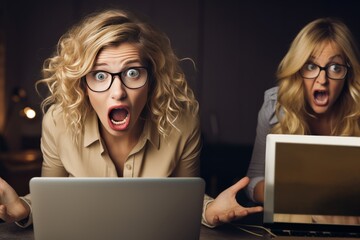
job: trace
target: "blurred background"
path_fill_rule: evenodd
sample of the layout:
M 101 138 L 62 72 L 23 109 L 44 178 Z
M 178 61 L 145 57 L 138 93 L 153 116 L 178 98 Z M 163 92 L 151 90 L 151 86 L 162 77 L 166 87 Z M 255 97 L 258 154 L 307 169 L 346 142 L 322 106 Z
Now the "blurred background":
M 336 17 L 342 19 L 350 28 L 358 41 L 360 37 L 360 23 L 359 4 L 357 0 L 344 0 L 340 1 L 328 0 L 244 0 L 240 1 L 228 0 L 128 0 L 68 0 L 56 1 L 34 0 L 30 1 L 10 0 L 0 0 L 0 175 L 4 178 L 23 181 L 18 187 L 20 193 L 27 191 L 27 185 L 22 184 L 32 176 L 40 174 L 41 156 L 39 152 L 42 114 L 40 110 L 41 99 L 35 90 L 34 83 L 40 78 L 43 61 L 53 53 L 58 40 L 63 33 L 87 14 L 96 10 L 114 7 L 130 10 L 146 19 L 168 34 L 178 58 L 191 58 L 197 64 L 195 69 L 190 61 L 182 62 L 183 67 L 200 103 L 202 129 L 204 140 L 204 147 L 202 155 L 202 174 L 208 183 L 208 191 L 212 196 L 245 175 L 250 158 L 254 139 L 258 112 L 263 100 L 263 94 L 266 89 L 275 85 L 275 71 L 293 38 L 305 24 L 319 17 Z

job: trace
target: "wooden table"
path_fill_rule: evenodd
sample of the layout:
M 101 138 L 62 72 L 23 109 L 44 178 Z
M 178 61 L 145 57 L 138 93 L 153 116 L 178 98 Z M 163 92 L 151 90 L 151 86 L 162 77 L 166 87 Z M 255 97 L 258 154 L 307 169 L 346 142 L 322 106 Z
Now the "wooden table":
M 0 240 L 13 240 L 18 239 L 29 240 L 33 240 L 34 238 L 34 236 L 32 227 L 26 228 L 25 229 L 21 228 L 15 224 L 1 223 L 0 224 Z
M 199 240 L 229 240 L 250 239 L 268 239 L 268 237 L 263 238 L 252 235 L 234 227 L 230 225 L 225 225 L 220 227 L 213 229 L 208 228 L 204 226 L 201 227 L 200 238 Z M 32 227 L 24 228 L 26 229 L 21 228 L 14 224 L 4 223 L 0 223 L 0 240 L 19 240 L 17 239 L 26 240 L 34 240 L 33 229 Z

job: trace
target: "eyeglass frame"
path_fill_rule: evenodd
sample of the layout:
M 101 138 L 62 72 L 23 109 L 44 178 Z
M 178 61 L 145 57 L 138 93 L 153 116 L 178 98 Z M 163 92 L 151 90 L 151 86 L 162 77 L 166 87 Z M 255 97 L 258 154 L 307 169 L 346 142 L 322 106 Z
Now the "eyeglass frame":
M 298 72 L 299 72 L 300 76 L 305 79 L 316 79 L 320 74 L 320 72 L 324 70 L 325 72 L 326 77 L 333 80 L 344 80 L 346 77 L 350 68 L 350 66 L 349 65 L 333 63 L 328 64 L 323 67 L 318 65 L 314 63 L 310 63 L 318 67 L 319 71 L 317 75 L 317 76 L 309 78 L 308 77 L 304 77 L 301 70 L 304 66 L 305 64 L 300 68 Z M 346 72 L 343 78 L 332 78 L 328 76 L 328 74 L 327 69 L 331 66 L 332 66 L 335 65 L 345 67 L 346 71 Z M 307 64 L 309 64 L 308 62 Z
M 137 89 L 142 88 L 148 82 L 149 78 L 149 68 L 144 66 L 138 66 L 136 67 L 131 67 L 124 69 L 124 70 L 117 73 L 113 73 L 103 70 L 96 70 L 88 72 L 85 76 L 82 77 L 83 81 L 85 81 L 86 86 L 92 91 L 94 92 L 98 92 L 99 93 L 108 91 L 111 87 L 114 81 L 116 75 L 117 76 L 118 76 L 121 82 L 126 88 L 134 90 Z M 147 74 L 146 80 L 143 85 L 139 86 L 141 87 L 132 88 L 127 86 L 124 82 L 121 76 L 123 75 L 121 74 L 131 69 L 145 69 Z M 111 77 L 111 81 L 109 86 L 107 89 L 100 91 L 96 91 L 92 89 L 89 85 L 87 81 L 86 75 L 93 72 L 104 72 L 110 75 Z

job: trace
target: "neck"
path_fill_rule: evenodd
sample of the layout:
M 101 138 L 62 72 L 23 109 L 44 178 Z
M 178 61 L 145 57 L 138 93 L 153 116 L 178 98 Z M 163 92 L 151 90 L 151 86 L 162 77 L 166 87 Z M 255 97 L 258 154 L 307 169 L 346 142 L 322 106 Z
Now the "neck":
M 112 135 L 108 132 L 101 126 L 101 135 L 104 140 L 106 148 L 108 152 L 110 158 L 113 162 L 117 170 L 118 176 L 123 176 L 123 169 L 125 162 L 132 150 L 138 142 L 144 125 L 144 121 L 138 121 L 137 126 L 132 127 L 132 131 L 126 132 L 122 132 L 122 134 L 117 136 Z
M 108 132 L 105 128 L 101 126 L 100 131 L 100 133 L 102 137 L 109 152 L 113 152 L 116 148 L 116 151 L 121 150 L 119 151 L 126 152 L 130 152 L 132 149 L 137 143 L 139 139 L 143 129 L 144 123 L 144 121 L 138 121 L 136 125 L 130 129 L 121 133 L 121 134 L 117 135 L 113 135 Z
M 331 114 L 320 114 L 322 115 L 317 115 L 314 117 L 310 117 L 308 122 L 311 133 L 311 134 L 316 135 L 331 135 L 331 127 L 333 118 Z

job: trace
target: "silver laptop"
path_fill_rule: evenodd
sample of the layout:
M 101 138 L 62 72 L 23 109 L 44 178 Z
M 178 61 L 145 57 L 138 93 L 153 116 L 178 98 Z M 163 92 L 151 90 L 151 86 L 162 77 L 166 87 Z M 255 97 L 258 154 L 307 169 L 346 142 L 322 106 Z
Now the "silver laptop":
M 268 134 L 266 145 L 265 176 L 264 225 L 279 236 L 290 235 L 290 237 L 280 237 L 286 239 L 295 239 L 295 236 L 304 235 L 316 237 L 351 237 L 360 237 L 360 138 L 354 137 L 288 135 Z
M 200 178 L 50 178 L 40 177 L 31 179 L 30 188 L 32 203 L 35 240 L 65 240 L 110 240 L 114 239 L 135 240 L 144 240 L 154 239 L 158 240 L 179 239 L 199 239 L 201 222 L 201 217 L 205 187 L 205 182 Z

